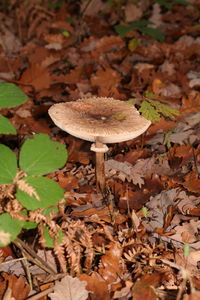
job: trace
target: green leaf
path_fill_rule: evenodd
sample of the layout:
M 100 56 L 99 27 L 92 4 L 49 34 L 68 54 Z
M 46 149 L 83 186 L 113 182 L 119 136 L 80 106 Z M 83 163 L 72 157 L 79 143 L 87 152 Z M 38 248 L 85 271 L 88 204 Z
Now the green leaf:
M 51 214 L 56 214 L 60 211 L 59 210 L 57 206 L 53 206 L 49 207 L 45 209 L 44 208 L 43 215 L 48 216 Z
M 130 23 L 130 25 L 116 25 L 114 28 L 116 32 L 117 32 L 119 36 L 123 37 L 124 36 L 128 33 L 133 30 L 139 30 L 139 29 L 144 27 L 150 24 L 151 24 L 153 23 L 147 20 L 140 20 L 142 21 L 138 21 Z
M 190 254 L 190 245 L 188 243 L 184 243 L 183 247 L 184 253 L 184 257 L 187 258 Z
M 28 176 L 30 177 L 26 177 L 22 180 L 24 181 L 24 185 L 20 184 L 20 188 L 18 184 L 18 189 L 16 195 L 17 200 L 26 208 L 29 210 L 35 210 L 41 208 L 46 208 L 57 203 L 58 201 L 62 199 L 64 195 L 64 191 L 57 183 L 52 180 L 48 178 L 42 177 L 34 177 Z
M 147 91 L 149 90 L 145 91 L 145 97 L 148 98 L 152 98 L 154 94 L 153 93 L 152 91 Z
M 15 155 L 10 149 L 10 148 L 2 144 L 0 144 L 0 184 L 7 184 L 12 183 L 17 173 L 17 160 Z
M 121 114 L 117 114 L 112 116 L 112 118 L 113 118 L 120 121 L 125 120 L 127 117 L 127 115 L 122 113 Z
M 177 110 L 167 105 L 166 105 L 154 100 L 148 100 L 152 106 L 153 105 L 156 108 L 157 112 L 161 113 L 163 116 L 168 117 L 173 120 L 176 119 L 174 118 L 180 115 L 180 112 Z
M 137 39 L 131 39 L 128 44 L 128 47 L 131 52 L 134 52 L 138 46 L 139 44 L 139 40 Z
M 164 40 L 164 36 L 163 34 L 159 29 L 155 28 L 145 27 L 141 27 L 143 28 L 138 28 L 138 32 L 139 30 L 140 32 L 149 36 L 155 39 L 160 42 L 163 42 Z
M 28 230 L 30 229 L 33 229 L 37 228 L 38 224 L 34 222 L 26 221 L 25 223 L 24 221 L 23 228 Z
M 141 112 L 143 116 L 144 117 L 149 120 L 153 122 L 156 122 L 160 120 L 160 115 L 152 105 L 147 101 L 143 101 L 139 110 L 139 112 Z
M 171 3 L 169 3 L 164 0 L 154 0 L 154 2 L 155 2 L 166 8 L 168 10 L 170 10 L 172 8 L 173 4 Z
M 45 225 L 43 229 L 45 242 L 46 247 L 53 248 L 55 247 L 54 240 L 54 238 L 53 240 L 51 236 L 50 236 L 48 228 Z M 64 238 L 64 234 L 61 229 L 59 229 L 58 234 L 58 236 L 56 240 L 59 243 L 63 242 L 62 241 L 63 236 Z
M 170 147 L 171 149 L 171 144 L 170 137 L 172 133 L 172 131 L 170 130 L 164 134 L 163 145 L 166 145 L 169 151 Z
M 10 214 L 6 213 L 0 215 L 0 247 L 6 246 L 7 245 L 17 237 L 21 230 L 23 226 L 24 222 L 22 221 L 16 220 L 11 217 Z
M 0 108 L 7 108 L 17 106 L 22 104 L 28 100 L 28 96 L 19 88 L 14 84 L 12 83 L 1 82 L 0 85 Z
M 58 142 L 54 142 L 50 140 L 48 135 L 44 134 L 37 134 L 31 139 L 27 139 L 24 143 L 21 149 L 19 159 L 19 164 L 21 169 L 30 175 L 41 175 L 46 174 L 64 166 L 68 156 L 67 151 L 64 145 Z
M 116 25 L 114 28 L 118 35 L 121 37 L 125 36 L 127 34 L 132 30 L 130 26 L 126 25 Z
M 70 35 L 70 34 L 67 30 L 64 30 L 62 31 L 61 32 L 64 37 L 69 37 Z
M 16 130 L 9 120 L 3 116 L 1 114 L 0 117 L 0 134 L 16 134 Z
M 148 25 L 153 24 L 153 23 L 147 20 L 143 20 L 139 21 L 133 22 L 128 25 L 117 25 L 114 27 L 116 32 L 118 33 L 118 35 L 122 37 L 129 33 L 129 32 L 133 30 L 137 30 L 144 34 L 146 34 L 154 38 L 160 42 L 163 42 L 164 40 L 164 36 L 162 32 L 159 29 L 148 27 Z
M 183 5 L 183 6 L 192 5 L 190 2 L 183 0 L 174 0 L 174 2 L 173 0 L 174 4 Z

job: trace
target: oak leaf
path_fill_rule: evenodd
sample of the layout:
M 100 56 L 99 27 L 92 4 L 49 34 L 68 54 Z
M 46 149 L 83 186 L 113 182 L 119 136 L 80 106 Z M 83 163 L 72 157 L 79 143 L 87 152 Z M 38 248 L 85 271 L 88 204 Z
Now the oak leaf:
M 55 284 L 54 288 L 54 292 L 49 294 L 48 296 L 52 299 L 50 300 L 86 300 L 88 296 L 89 293 L 85 288 L 87 284 L 86 282 L 82 281 L 81 282 L 78 278 L 74 278 L 68 275 Z
M 40 91 L 44 89 L 48 89 L 50 86 L 51 81 L 51 77 L 49 72 L 48 69 L 41 65 L 35 64 L 37 65 L 32 65 L 30 68 L 26 69 L 22 75 L 20 82 L 21 82 L 24 84 L 28 84 L 34 86 L 34 88 L 38 91 Z

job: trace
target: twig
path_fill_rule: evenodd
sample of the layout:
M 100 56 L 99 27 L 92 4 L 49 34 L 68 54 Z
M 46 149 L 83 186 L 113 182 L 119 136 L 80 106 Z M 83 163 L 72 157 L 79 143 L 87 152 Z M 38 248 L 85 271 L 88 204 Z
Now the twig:
M 48 273 L 55 275 L 56 273 L 44 260 L 36 254 L 34 250 L 33 250 L 28 246 L 21 240 L 18 238 L 13 241 L 13 242 L 17 247 L 21 249 L 22 252 L 24 252 L 27 258 L 27 260 L 31 261 L 42 269 Z
M 47 289 L 34 295 L 27 298 L 24 300 L 36 300 L 40 299 L 49 294 L 49 293 L 54 291 L 54 287 L 51 287 Z

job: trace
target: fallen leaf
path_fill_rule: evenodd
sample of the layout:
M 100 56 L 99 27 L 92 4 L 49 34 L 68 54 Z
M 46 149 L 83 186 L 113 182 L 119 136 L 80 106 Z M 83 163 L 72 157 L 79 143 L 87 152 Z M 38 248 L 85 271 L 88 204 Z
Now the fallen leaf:
M 21 77 L 20 82 L 24 84 L 29 84 L 33 86 L 38 91 L 49 88 L 51 83 L 51 77 L 49 72 L 48 69 L 41 65 L 35 64 L 37 65 L 33 65 L 25 70 L 23 73 Z
M 81 281 L 77 278 L 74 278 L 68 275 L 56 282 L 54 288 L 54 292 L 47 295 L 52 299 L 50 300 L 86 300 L 88 297 L 89 293 L 85 288 L 87 284 L 85 281 Z
M 122 248 L 118 242 L 111 242 L 110 245 L 110 249 L 108 250 L 106 250 L 105 255 L 102 256 L 100 265 L 99 266 L 99 273 L 104 279 L 107 283 L 114 283 L 120 275 L 122 271 L 122 264 L 121 266 L 120 261 L 122 254 Z
M 91 275 L 85 274 L 81 274 L 79 275 L 79 279 L 82 281 L 87 282 L 87 289 L 92 292 L 92 299 L 95 300 L 111 300 L 111 298 L 109 294 L 108 285 L 106 281 L 96 272 L 92 272 L 92 274 Z

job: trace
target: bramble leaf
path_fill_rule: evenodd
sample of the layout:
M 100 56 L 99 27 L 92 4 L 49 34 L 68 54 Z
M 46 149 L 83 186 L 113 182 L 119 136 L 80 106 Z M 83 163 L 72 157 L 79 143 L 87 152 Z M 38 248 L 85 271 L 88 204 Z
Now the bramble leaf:
M 16 130 L 9 120 L 3 116 L 1 114 L 0 117 L 0 134 L 11 134 L 15 135 L 16 134 Z
M 24 222 L 12 218 L 9 213 L 4 213 L 0 215 L 0 247 L 6 246 L 7 245 L 17 237 L 21 230 L 23 226 Z
M 19 87 L 12 83 L 2 82 L 0 84 L 0 108 L 7 108 L 17 106 L 22 104 L 28 100 L 28 97 Z
M 68 156 L 67 151 L 65 145 L 58 142 L 54 142 L 50 140 L 48 135 L 44 134 L 37 134 L 31 139 L 27 139 L 24 143 L 21 149 L 19 159 L 19 164 L 21 169 L 30 175 L 41 175 L 46 174 L 64 166 Z
M 16 195 L 17 200 L 25 207 L 30 210 L 35 210 L 39 208 L 46 208 L 57 203 L 60 199 L 61 200 L 64 195 L 64 191 L 57 183 L 52 180 L 48 178 L 42 177 L 33 177 L 29 176 L 23 179 L 23 180 L 25 182 L 25 186 L 24 190 L 22 185 L 18 186 L 18 189 Z M 29 187 L 31 188 L 26 188 Z
M 0 184 L 7 184 L 12 183 L 17 173 L 17 160 L 15 155 L 10 148 L 2 144 L 0 144 Z

